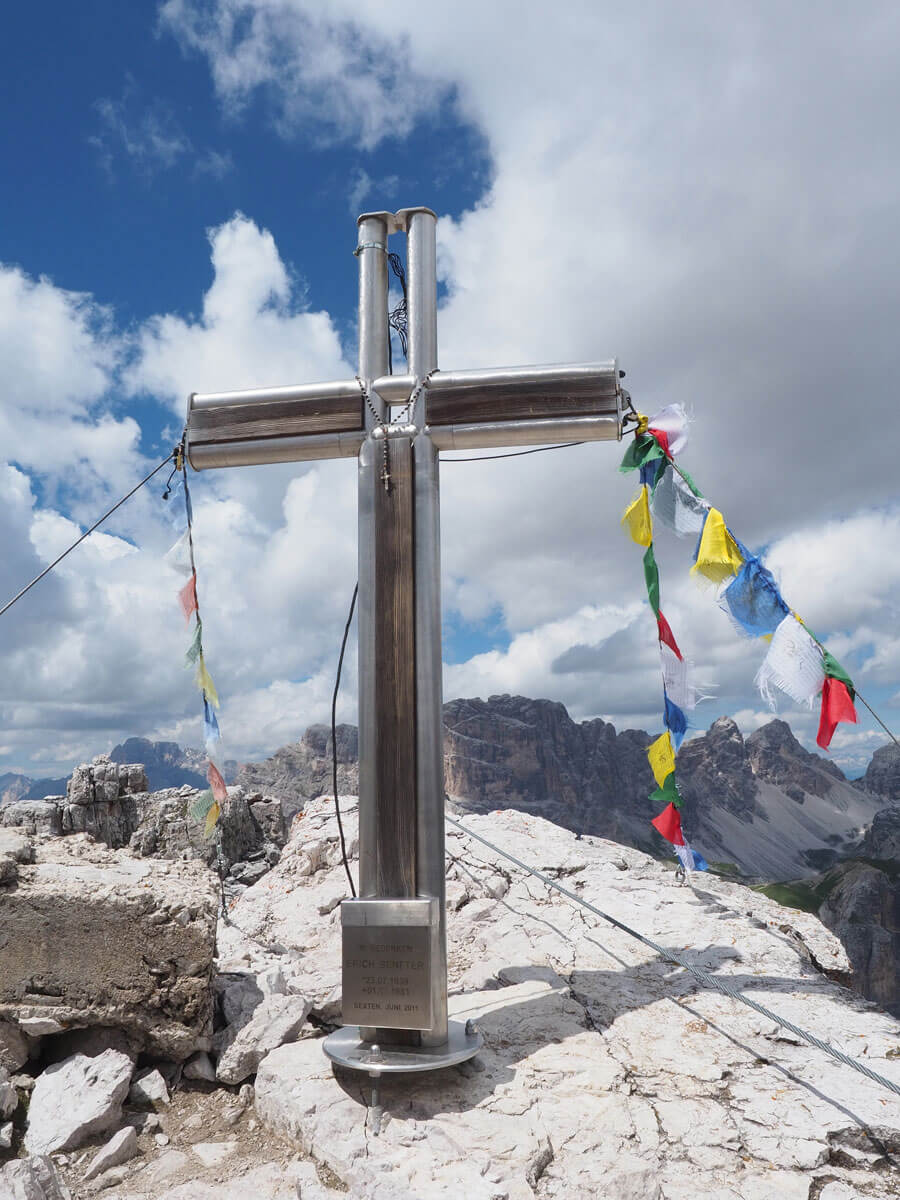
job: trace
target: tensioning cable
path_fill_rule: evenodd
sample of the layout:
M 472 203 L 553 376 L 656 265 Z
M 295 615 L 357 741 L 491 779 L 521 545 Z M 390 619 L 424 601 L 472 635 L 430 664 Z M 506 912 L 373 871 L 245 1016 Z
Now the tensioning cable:
M 20 599 L 48 574 L 73 550 L 79 545 L 142 487 L 169 463 L 174 460 L 178 452 L 177 447 L 146 476 L 115 504 L 61 554 L 5 604 L 0 611 L 0 617 L 4 614 Z
M 664 947 L 593 905 L 582 897 L 483 837 L 446 813 L 445 818 L 448 823 L 556 891 L 652 950 L 664 959 L 686 970 L 705 986 L 714 989 L 746 1005 L 763 1016 L 845 1065 L 850 1067 L 900 1097 L 900 1086 L 866 1066 L 726 984 L 723 980 L 695 966 L 680 954 Z

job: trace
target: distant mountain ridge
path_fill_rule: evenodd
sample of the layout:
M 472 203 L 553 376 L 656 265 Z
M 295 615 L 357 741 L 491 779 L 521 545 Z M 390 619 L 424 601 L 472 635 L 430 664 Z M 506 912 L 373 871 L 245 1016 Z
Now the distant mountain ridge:
M 140 763 L 145 766 L 150 792 L 188 785 L 201 788 L 206 788 L 207 757 L 203 751 L 183 747 L 174 742 L 154 741 L 141 737 L 130 737 L 109 752 L 110 761 L 120 764 Z M 65 795 L 69 777 L 33 779 L 22 774 L 8 773 L 0 776 L 0 805 L 22 800 L 41 799 L 49 795 Z M 227 782 L 231 783 L 238 766 L 237 761 L 229 760 L 224 764 L 224 774 Z

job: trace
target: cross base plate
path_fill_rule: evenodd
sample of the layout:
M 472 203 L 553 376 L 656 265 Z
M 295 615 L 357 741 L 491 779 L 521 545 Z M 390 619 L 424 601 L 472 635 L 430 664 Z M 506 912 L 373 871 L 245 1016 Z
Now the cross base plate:
M 361 1040 L 358 1026 L 349 1025 L 336 1030 L 323 1040 L 324 1053 L 338 1066 L 364 1072 L 375 1078 L 385 1074 L 428 1071 L 456 1065 L 473 1057 L 483 1046 L 483 1036 L 465 1022 L 449 1021 L 447 1042 L 434 1046 L 420 1046 L 376 1045 Z

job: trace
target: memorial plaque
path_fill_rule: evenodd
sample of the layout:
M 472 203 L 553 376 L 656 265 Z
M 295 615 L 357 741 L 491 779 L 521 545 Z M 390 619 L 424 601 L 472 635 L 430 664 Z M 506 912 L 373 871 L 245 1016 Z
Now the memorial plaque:
M 345 901 L 342 907 L 342 1022 L 369 1027 L 426 1030 L 432 1026 L 431 950 L 432 932 L 436 922 L 436 904 L 429 900 L 367 900 Z

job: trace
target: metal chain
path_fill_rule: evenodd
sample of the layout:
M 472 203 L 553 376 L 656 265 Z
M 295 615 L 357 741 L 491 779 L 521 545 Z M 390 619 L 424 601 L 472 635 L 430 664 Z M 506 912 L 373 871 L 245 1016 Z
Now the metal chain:
M 377 428 L 383 432 L 383 468 L 381 477 L 386 491 L 390 493 L 391 478 L 389 458 L 388 428 L 400 426 L 410 419 L 413 408 L 437 368 L 435 368 L 422 378 L 417 379 L 406 404 L 398 417 L 387 422 L 376 409 L 372 401 L 367 384 L 359 375 L 355 376 L 364 402 L 375 422 Z
M 680 954 L 656 943 L 588 902 L 574 892 L 489 841 L 447 814 L 446 821 L 467 835 L 514 864 L 564 896 L 643 944 L 665 959 L 685 969 L 704 985 L 739 1001 L 843 1064 L 857 1071 L 900 1097 L 900 1086 L 839 1050 L 729 986 L 722 980 L 691 964 Z
M 421 394 L 427 387 L 430 380 L 437 368 L 434 368 L 421 379 L 417 379 L 408 401 L 404 408 L 401 412 L 399 417 L 394 420 L 391 424 L 401 424 L 411 419 L 413 409 Z

